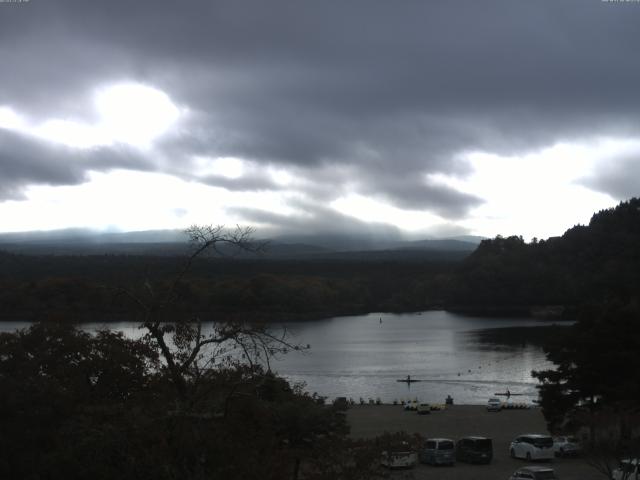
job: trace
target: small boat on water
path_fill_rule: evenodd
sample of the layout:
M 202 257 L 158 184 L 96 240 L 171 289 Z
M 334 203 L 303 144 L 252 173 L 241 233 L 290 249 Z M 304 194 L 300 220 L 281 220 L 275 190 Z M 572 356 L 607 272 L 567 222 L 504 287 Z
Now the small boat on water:
M 508 398 L 512 396 L 521 396 L 526 394 L 520 393 L 512 393 L 508 390 L 505 392 L 500 392 L 494 393 L 494 395 L 499 396 L 505 396 Z

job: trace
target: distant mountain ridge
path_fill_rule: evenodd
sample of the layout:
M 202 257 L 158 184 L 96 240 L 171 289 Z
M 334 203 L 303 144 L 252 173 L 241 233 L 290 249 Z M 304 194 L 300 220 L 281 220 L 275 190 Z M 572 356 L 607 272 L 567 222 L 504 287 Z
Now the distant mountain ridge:
M 157 230 L 133 232 L 97 232 L 81 229 L 66 229 L 53 231 L 10 233 L 0 234 L 0 248 L 11 252 L 29 254 L 54 254 L 59 255 L 80 254 L 129 254 L 180 255 L 186 253 L 188 246 L 188 236 L 181 230 Z M 391 239 L 383 239 L 362 235 L 323 235 L 286 235 L 267 240 L 267 247 L 263 256 L 267 258 L 294 258 L 298 257 L 321 258 L 329 257 L 334 258 L 348 256 L 349 253 L 356 253 L 360 256 L 375 253 L 393 257 L 395 253 L 403 258 L 411 255 L 406 252 L 412 252 L 416 255 L 423 251 L 432 254 L 439 252 L 456 252 L 461 255 L 471 253 L 478 245 L 482 237 L 464 237 L 407 241 Z
M 36 231 L 9 233 L 0 233 L 0 244 L 24 242 L 25 243 L 138 243 L 160 243 L 187 242 L 187 235 L 182 230 L 157 230 L 122 232 L 98 232 L 88 229 L 73 228 L 71 229 L 63 229 L 48 231 Z

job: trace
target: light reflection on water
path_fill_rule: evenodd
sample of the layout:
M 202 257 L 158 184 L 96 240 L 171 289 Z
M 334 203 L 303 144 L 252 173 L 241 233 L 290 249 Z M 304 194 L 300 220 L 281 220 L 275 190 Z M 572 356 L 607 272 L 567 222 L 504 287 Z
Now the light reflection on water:
M 343 396 L 359 399 L 379 398 L 384 402 L 411 398 L 433 403 L 444 403 L 445 396 L 450 395 L 460 404 L 484 404 L 491 395 L 508 390 L 525 395 L 512 397 L 513 401 L 531 401 L 537 398 L 536 382 L 531 376 L 531 370 L 552 368 L 538 343 L 526 341 L 528 332 L 520 333 L 514 342 L 508 334 L 510 327 L 544 326 L 553 323 L 521 318 L 499 319 L 466 317 L 442 311 L 429 311 L 421 313 L 398 314 L 380 313 L 346 317 L 338 317 L 302 323 L 286 323 L 282 325 L 290 332 L 293 341 L 303 345 L 310 344 L 311 349 L 303 353 L 294 352 L 278 357 L 272 364 L 272 368 L 293 382 L 304 382 L 308 391 L 332 398 Z M 82 324 L 83 329 L 90 331 L 105 328 L 123 331 L 129 338 L 139 338 L 143 333 L 134 322 Z M 0 331 L 10 331 L 30 326 L 25 322 L 5 322 L 0 325 Z M 409 385 L 395 381 L 408 376 L 423 381 Z
M 383 402 L 417 397 L 420 401 L 442 403 L 449 393 L 457 404 L 484 404 L 494 393 L 508 390 L 525 395 L 513 397 L 514 401 L 531 401 L 537 398 L 536 382 L 531 376 L 531 370 L 550 368 L 541 347 L 528 343 L 491 344 L 491 336 L 481 335 L 487 329 L 549 325 L 553 322 L 516 318 L 506 319 L 472 318 L 441 311 L 431 311 L 418 314 L 385 314 L 375 313 L 359 316 L 333 318 L 310 323 L 285 325 L 300 343 L 311 345 L 311 350 L 305 354 L 287 355 L 274 364 L 274 369 L 294 382 L 306 382 L 307 390 L 330 397 L 343 396 L 359 399 L 380 398 Z M 395 381 L 408 376 L 424 381 L 409 385 Z

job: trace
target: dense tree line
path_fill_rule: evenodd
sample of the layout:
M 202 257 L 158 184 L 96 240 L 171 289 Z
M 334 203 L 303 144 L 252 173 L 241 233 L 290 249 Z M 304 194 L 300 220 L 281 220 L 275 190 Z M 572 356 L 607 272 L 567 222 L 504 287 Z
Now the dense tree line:
M 180 296 L 172 307 L 176 315 L 197 313 L 205 320 L 220 314 L 250 314 L 275 319 L 301 319 L 369 311 L 403 311 L 427 309 L 442 304 L 448 276 L 454 263 L 429 261 L 410 262 L 384 261 L 332 261 L 328 262 L 273 260 L 241 260 L 202 258 L 193 263 L 191 275 L 179 283 Z M 73 318 L 83 321 L 100 320 L 124 320 L 131 310 L 115 295 L 119 287 L 128 287 L 144 282 L 146 278 L 153 278 L 159 283 L 168 283 L 180 264 L 180 258 L 109 256 L 64 257 L 54 256 L 39 257 L 0 253 L 0 311 L 3 319 L 43 320 L 50 317 Z
M 541 381 L 542 406 L 550 428 L 554 430 L 565 428 L 570 420 L 588 420 L 589 415 L 607 410 L 619 412 L 638 412 L 640 408 L 640 371 L 634 367 L 640 363 L 640 304 L 637 299 L 629 303 L 612 300 L 606 303 L 581 306 L 578 322 L 570 330 L 559 330 L 557 336 L 548 342 L 545 348 L 548 357 L 555 365 L 555 369 L 535 372 L 534 376 Z M 632 426 L 627 422 L 623 422 L 628 427 Z M 624 435 L 631 435 L 630 430 Z
M 18 479 L 173 479 L 177 478 L 280 479 L 286 478 L 339 479 L 377 478 L 377 460 L 379 453 L 374 444 L 348 441 L 344 415 L 259 367 L 238 364 L 208 371 L 197 378 L 186 376 L 187 391 L 184 397 L 178 395 L 166 365 L 159 361 L 159 351 L 146 341 L 125 339 L 121 334 L 105 331 L 92 336 L 67 324 L 46 322 L 15 333 L 0 333 L 0 455 L 0 477 Z
M 603 302 L 612 297 L 629 302 L 640 290 L 640 199 L 634 198 L 611 209 L 594 214 L 588 226 L 576 226 L 570 229 L 562 236 L 539 241 L 535 239 L 528 243 L 516 236 L 486 240 L 463 262 L 457 270 L 448 293 L 447 302 L 452 307 L 460 307 L 481 312 L 502 309 L 506 311 L 526 310 L 533 306 L 550 305 L 562 305 L 571 310 L 572 315 L 576 308 L 587 302 Z
M 609 478 L 623 459 L 640 457 L 640 374 L 637 367 L 640 362 L 640 298 L 629 300 L 612 298 L 608 301 L 584 305 L 579 309 L 578 322 L 569 329 L 561 332 L 545 345 L 546 357 L 554 363 L 554 369 L 532 372 L 539 382 L 541 406 L 551 432 L 576 433 L 583 437 L 583 452 L 588 463 Z

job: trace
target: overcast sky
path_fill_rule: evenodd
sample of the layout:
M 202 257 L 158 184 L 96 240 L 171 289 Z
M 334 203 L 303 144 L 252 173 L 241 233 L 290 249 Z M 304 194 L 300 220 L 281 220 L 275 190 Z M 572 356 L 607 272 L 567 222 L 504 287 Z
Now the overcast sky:
M 99 1 L 30 0 L 19 3 L 0 3 L 0 232 L 85 227 L 106 230 L 138 230 L 185 227 L 193 223 L 253 224 L 262 232 L 403 234 L 413 237 L 474 234 L 487 236 L 521 234 L 527 238 L 557 235 L 575 224 L 587 222 L 593 212 L 640 194 L 640 2 L 588 0 L 420 1 L 359 0 Z

